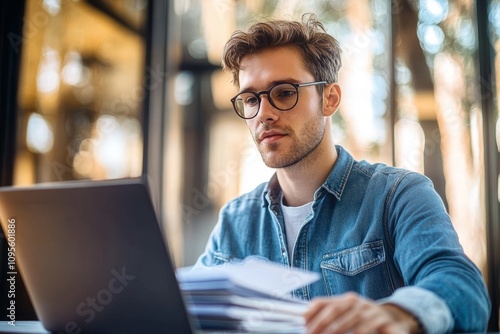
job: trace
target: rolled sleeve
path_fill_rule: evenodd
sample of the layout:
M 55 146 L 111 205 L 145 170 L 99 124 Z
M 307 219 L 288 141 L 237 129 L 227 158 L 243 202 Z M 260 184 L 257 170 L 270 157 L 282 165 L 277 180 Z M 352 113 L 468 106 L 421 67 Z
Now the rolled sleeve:
M 425 289 L 417 287 L 405 287 L 397 290 L 390 297 L 379 300 L 378 303 L 383 304 L 393 304 L 398 306 L 412 314 L 420 323 L 425 331 L 425 333 L 434 334 L 450 332 L 454 326 L 454 321 L 450 310 L 445 301 L 434 293 Z

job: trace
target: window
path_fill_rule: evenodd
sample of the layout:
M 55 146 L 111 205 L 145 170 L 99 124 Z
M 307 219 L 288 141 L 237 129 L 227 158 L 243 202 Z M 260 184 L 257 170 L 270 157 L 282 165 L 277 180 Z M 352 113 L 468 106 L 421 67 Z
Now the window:
M 142 83 L 144 67 L 145 44 L 143 34 L 147 1 L 141 0 L 124 2 L 106 1 L 26 1 L 21 68 L 18 99 L 18 126 L 15 162 L 14 185 L 78 179 L 99 179 L 116 178 L 140 175 L 142 170 L 142 142 L 141 107 L 145 95 Z

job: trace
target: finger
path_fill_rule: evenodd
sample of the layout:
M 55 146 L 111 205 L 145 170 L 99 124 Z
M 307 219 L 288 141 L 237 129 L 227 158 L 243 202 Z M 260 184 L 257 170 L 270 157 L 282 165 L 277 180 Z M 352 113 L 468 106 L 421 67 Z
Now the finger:
M 350 307 L 336 317 L 334 321 L 328 326 L 328 333 L 342 333 L 351 332 L 360 325 L 364 322 L 366 317 L 370 318 L 374 316 L 374 309 L 370 308 L 366 301 L 360 300 L 359 299 L 354 303 Z M 370 329 L 370 326 L 367 327 Z
M 411 330 L 399 324 L 391 323 L 388 324 L 383 326 L 379 328 L 379 333 L 382 334 L 407 334 L 411 333 Z
M 382 309 L 375 305 L 368 303 L 358 313 L 359 317 L 356 318 L 354 322 L 351 322 L 350 326 L 339 326 L 336 333 L 342 333 L 346 332 L 355 333 L 370 333 L 393 334 L 401 334 L 410 333 L 409 328 L 402 325 L 394 319 Z M 343 320 L 340 318 L 338 323 Z
M 307 329 L 311 333 L 320 333 L 332 324 L 340 315 L 354 307 L 359 303 L 365 301 L 365 300 L 355 293 L 347 293 L 340 296 L 324 298 L 318 298 L 313 301 L 313 304 L 305 317 Z
M 315 334 L 317 333 L 321 333 L 327 328 L 344 312 L 350 308 L 344 304 L 337 301 L 329 301 L 328 303 L 324 303 L 321 308 L 306 324 L 309 333 Z
M 331 298 L 316 298 L 312 301 L 310 305 L 304 314 L 305 321 L 307 322 L 309 321 L 316 316 L 318 312 L 319 312 L 328 304 L 334 302 L 335 298 L 329 297 Z
M 319 299 L 319 298 L 313 300 L 307 309 L 304 313 L 304 318 L 307 322 L 316 316 L 317 313 L 324 307 L 325 303 L 326 303 L 324 299 Z
M 351 332 L 356 333 L 380 333 L 382 328 L 386 325 L 388 330 L 390 329 L 389 325 L 392 319 L 375 307 L 370 306 L 370 307 L 362 309 L 355 320 L 357 321 L 351 323 L 352 326 L 348 328 L 343 327 L 342 330 Z
M 336 306 L 329 304 L 324 307 L 318 312 L 316 314 L 310 321 L 306 322 L 306 326 L 308 334 L 317 334 L 322 333 L 325 329 L 331 325 L 332 321 L 334 321 L 336 317 Z

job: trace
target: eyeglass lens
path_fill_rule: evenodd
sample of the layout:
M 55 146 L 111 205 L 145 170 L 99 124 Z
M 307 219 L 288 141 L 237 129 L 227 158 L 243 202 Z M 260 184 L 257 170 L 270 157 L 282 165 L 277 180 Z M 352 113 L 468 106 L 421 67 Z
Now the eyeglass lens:
M 245 92 L 236 96 L 234 103 L 235 111 L 241 116 L 245 118 L 252 118 L 258 113 L 260 105 L 260 99 L 259 95 L 266 94 L 268 95 L 269 102 L 276 108 L 283 111 L 293 108 L 297 102 L 298 96 L 296 86 L 285 83 L 274 86 L 269 92 L 256 93 L 252 92 Z

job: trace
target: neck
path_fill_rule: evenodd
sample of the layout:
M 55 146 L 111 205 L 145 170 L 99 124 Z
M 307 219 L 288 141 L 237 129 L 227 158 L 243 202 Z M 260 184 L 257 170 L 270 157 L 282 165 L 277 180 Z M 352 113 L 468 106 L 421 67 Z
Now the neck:
M 277 170 L 277 175 L 280 186 L 283 192 L 284 202 L 287 206 L 300 206 L 305 204 L 314 200 L 314 193 L 325 181 L 328 177 L 334 165 L 337 158 L 337 152 L 330 134 L 325 136 L 319 146 L 301 161 L 291 166 Z

